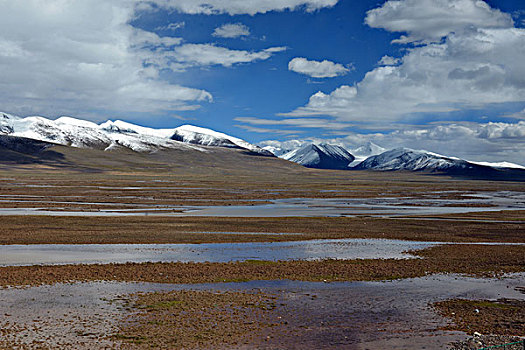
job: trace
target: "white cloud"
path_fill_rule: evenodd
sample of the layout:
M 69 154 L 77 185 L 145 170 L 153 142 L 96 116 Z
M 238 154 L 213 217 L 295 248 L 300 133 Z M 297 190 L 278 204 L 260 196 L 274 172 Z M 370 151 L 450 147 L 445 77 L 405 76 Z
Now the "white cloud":
M 362 80 L 353 86 L 344 85 L 331 92 L 319 92 L 311 96 L 307 105 L 284 115 L 297 116 L 330 115 L 341 121 L 357 121 L 380 124 L 405 120 L 415 113 L 428 113 L 447 112 L 456 110 L 481 108 L 489 104 L 525 101 L 525 33 L 525 29 L 517 28 L 483 28 L 471 27 L 465 30 L 449 34 L 443 42 L 426 44 L 407 49 L 406 54 L 397 65 L 380 66 L 368 72 Z M 399 23 L 411 23 L 413 17 L 420 18 L 408 6 L 414 0 L 388 1 L 381 9 L 393 9 Z M 481 7 L 483 13 L 495 13 L 496 18 L 507 17 L 498 11 L 487 8 L 487 4 L 476 1 L 476 7 Z M 425 5 L 434 4 L 439 9 L 444 0 L 421 0 Z M 443 21 L 457 18 L 459 11 L 452 14 L 442 13 Z M 418 31 L 417 39 L 423 39 L 422 33 L 426 33 L 426 29 Z M 438 18 L 439 11 L 427 12 Z M 466 0 L 457 0 L 455 4 L 463 4 Z M 470 11 L 464 15 L 469 19 Z
M 381 7 L 368 11 L 365 21 L 370 27 L 386 29 L 391 32 L 406 32 L 408 35 L 393 41 L 399 43 L 440 41 L 440 39 L 454 32 L 462 31 L 469 28 L 508 28 L 513 26 L 513 21 L 511 16 L 491 7 L 483 1 L 479 0 L 391 0 L 384 3 Z
M 159 31 L 160 30 L 176 31 L 177 30 L 185 27 L 185 23 L 186 22 L 183 21 L 179 22 L 169 23 L 168 25 L 164 26 L 160 26 L 155 28 L 155 30 Z
M 111 1 L 93 0 L 88 2 L 68 0 L 28 1 L 0 1 L 0 20 L 2 27 L 0 34 L 0 102 L 1 108 L 19 114 L 70 114 L 85 116 L 94 111 L 113 111 L 154 112 L 168 110 L 196 108 L 195 102 L 211 100 L 211 95 L 204 90 L 185 87 L 159 79 L 159 68 L 147 64 L 157 49 L 168 49 L 181 43 L 181 38 L 166 37 L 134 28 L 129 24 L 135 15 L 134 3 L 127 1 Z
M 228 23 L 216 28 L 212 34 L 212 35 L 216 37 L 229 38 L 236 38 L 242 36 L 250 36 L 250 31 L 248 27 L 240 23 Z
M 296 57 L 291 60 L 288 65 L 289 70 L 315 78 L 327 78 L 334 77 L 347 74 L 350 70 L 350 69 L 341 64 L 332 62 L 327 60 L 320 61 L 310 60 L 300 57 Z
M 390 56 L 384 55 L 378 63 L 380 65 L 388 66 L 395 65 L 399 64 L 401 60 L 399 58 L 395 58 Z
M 265 60 L 271 57 L 273 53 L 284 51 L 287 48 L 281 47 L 274 47 L 259 51 L 233 50 L 211 44 L 186 44 L 175 47 L 171 53 L 165 53 L 166 57 L 174 60 L 186 67 L 195 66 L 205 66 L 220 65 L 229 67 L 235 64 L 244 63 L 260 60 Z
M 157 5 L 190 14 L 223 14 L 236 15 L 245 14 L 254 15 L 258 13 L 266 13 L 272 11 L 278 11 L 303 9 L 308 12 L 312 12 L 323 8 L 332 7 L 339 1 L 337 0 L 244 0 L 151 0 Z
M 505 118 L 524 119 L 525 119 L 525 109 L 522 110 L 514 113 L 504 115 Z
M 232 50 L 210 44 L 196 44 L 184 43 L 180 37 L 160 36 L 156 33 L 136 28 L 130 24 L 140 11 L 149 10 L 147 5 L 157 1 L 120 0 L 80 2 L 72 0 L 29 0 L 22 2 L 0 0 L 0 21 L 4 27 L 0 33 L 0 104 L 3 109 L 20 115 L 35 114 L 53 115 L 68 114 L 91 118 L 97 113 L 158 112 L 173 110 L 185 110 L 198 108 L 200 103 L 213 100 L 211 94 L 201 89 L 188 87 L 161 78 L 161 70 L 183 71 L 189 67 L 221 65 L 228 67 L 235 64 L 267 59 L 286 48 L 274 47 L 259 51 Z M 241 3 L 219 1 L 209 5 L 217 8 L 211 12 L 224 12 L 243 7 Z M 185 26 L 183 22 L 168 24 L 163 30 L 175 30 Z M 317 2 L 304 2 L 288 3 L 293 9 L 301 3 L 312 9 Z M 158 1 L 157 5 L 173 9 L 175 5 L 165 1 Z M 199 6 L 197 1 L 186 2 L 176 2 L 182 6 Z M 252 10 L 257 8 L 252 2 Z
M 293 130 L 273 129 L 263 128 L 250 126 L 248 125 L 233 125 L 235 126 L 242 129 L 246 130 L 250 132 L 258 133 L 262 133 L 269 134 L 267 133 L 276 134 L 288 135 L 293 134 L 299 134 L 303 132 L 304 131 Z
M 326 119 L 318 118 L 294 118 L 278 120 L 257 118 L 251 117 L 238 117 L 233 119 L 247 124 L 258 125 L 273 125 L 294 126 L 304 128 L 328 129 L 332 130 L 336 130 L 348 128 L 353 126 L 347 123 L 341 123 Z

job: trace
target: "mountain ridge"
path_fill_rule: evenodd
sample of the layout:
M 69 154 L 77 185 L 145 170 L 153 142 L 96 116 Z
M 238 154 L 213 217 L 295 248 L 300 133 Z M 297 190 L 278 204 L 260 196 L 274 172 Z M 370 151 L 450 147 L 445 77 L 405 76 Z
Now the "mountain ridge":
M 310 168 L 327 169 L 348 169 L 348 165 L 353 162 L 355 158 L 347 150 L 340 146 L 332 145 L 324 143 L 319 144 L 308 144 L 280 156 L 282 158 Z
M 415 150 L 408 148 L 396 148 L 368 158 L 350 169 L 356 170 L 391 171 L 402 171 L 421 172 L 459 176 L 463 176 L 472 178 L 503 179 L 525 179 L 525 169 L 513 167 L 501 167 L 490 165 L 491 163 L 480 164 L 455 157 L 450 157 L 427 151 L 421 150 Z
M 21 150 L 26 150 L 35 157 L 52 157 L 52 153 L 38 150 L 38 147 L 44 147 L 47 143 L 72 147 L 108 151 L 115 151 L 125 149 L 141 153 L 155 153 L 163 150 L 196 151 L 194 155 L 206 153 L 215 148 L 234 149 L 249 154 L 276 157 L 270 151 L 241 139 L 209 129 L 191 125 L 182 125 L 176 128 L 154 129 L 118 120 L 109 120 L 99 124 L 93 122 L 65 116 L 53 120 L 38 116 L 32 116 L 23 118 L 0 112 L 0 135 L 3 135 L 2 146 L 6 151 L 5 159 L 16 158 L 17 141 Z M 278 157 L 309 168 L 349 170 L 394 171 L 406 171 L 447 174 L 456 176 L 479 177 L 525 178 L 525 167 L 507 162 L 494 163 L 470 161 L 422 150 L 415 150 L 407 148 L 399 148 L 388 150 L 369 142 L 353 150 L 355 155 L 342 146 L 323 143 L 297 143 L 298 147 Z M 32 143 L 26 140 L 36 140 L 44 143 Z
M 62 145 L 80 148 L 90 148 L 106 150 L 111 150 L 122 147 L 138 152 L 154 152 L 163 148 L 188 149 L 206 152 L 206 149 L 199 146 L 239 148 L 258 155 L 273 156 L 273 154 L 257 146 L 235 137 L 209 129 L 189 125 L 185 125 L 170 129 L 155 129 L 141 126 L 119 120 L 113 121 L 109 120 L 100 124 L 65 116 L 53 120 L 38 116 L 32 116 L 23 118 L 5 113 L 0 113 L 0 134 L 20 137 L 49 142 Z

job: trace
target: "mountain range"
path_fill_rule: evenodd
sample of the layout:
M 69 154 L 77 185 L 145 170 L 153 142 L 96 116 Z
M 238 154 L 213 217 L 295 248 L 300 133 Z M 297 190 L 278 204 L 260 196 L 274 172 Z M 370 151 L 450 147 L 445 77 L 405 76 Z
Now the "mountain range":
M 22 118 L 5 113 L 0 113 L 0 134 L 26 138 L 79 148 L 86 148 L 106 150 L 111 150 L 125 148 L 138 152 L 152 152 L 162 149 L 189 149 L 205 151 L 201 146 L 236 148 L 252 152 L 259 155 L 274 156 L 271 152 L 249 143 L 241 139 L 211 130 L 190 125 L 185 125 L 172 129 L 156 129 L 144 127 L 121 121 L 107 121 L 100 124 L 68 117 L 63 117 L 53 120 L 38 116 Z
M 294 148 L 283 153 L 283 149 L 275 146 L 267 146 L 263 149 L 271 151 L 277 156 L 310 168 L 354 170 L 387 171 L 402 171 L 441 174 L 473 178 L 494 179 L 525 179 L 525 167 L 516 164 L 505 162 L 496 163 L 484 162 L 474 162 L 454 157 L 450 157 L 423 150 L 415 150 L 407 148 L 399 148 L 388 150 L 370 141 L 349 151 L 341 146 L 325 144 L 306 143 L 297 141 Z M 287 141 L 287 145 L 295 144 Z
M 63 117 L 53 120 L 38 116 L 22 118 L 5 113 L 0 113 L 0 146 L 2 153 L 0 160 L 26 159 L 52 159 L 59 158 L 55 152 L 49 149 L 50 145 L 60 145 L 74 148 L 110 151 L 125 150 L 145 154 L 152 154 L 166 150 L 180 151 L 193 154 L 194 158 L 217 149 L 242 151 L 246 155 L 277 157 L 309 168 L 350 170 L 393 171 L 408 171 L 480 178 L 525 179 L 525 167 L 510 163 L 473 162 L 453 157 L 449 157 L 426 151 L 403 148 L 388 150 L 369 142 L 349 151 L 342 146 L 323 143 L 308 143 L 300 141 L 292 143 L 295 147 L 286 150 L 276 147 L 260 147 L 238 138 L 209 129 L 190 125 L 185 125 L 169 129 L 157 129 L 144 127 L 121 121 L 109 121 L 99 124 L 69 117 Z M 192 158 L 187 154 L 185 159 Z

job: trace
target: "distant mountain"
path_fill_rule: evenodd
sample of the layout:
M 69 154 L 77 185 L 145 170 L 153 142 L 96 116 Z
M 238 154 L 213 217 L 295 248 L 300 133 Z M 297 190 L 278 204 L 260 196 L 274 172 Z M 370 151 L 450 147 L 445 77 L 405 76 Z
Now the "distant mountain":
M 291 151 L 279 157 L 294 162 L 309 168 L 330 169 L 348 169 L 348 165 L 354 161 L 354 157 L 345 149 L 339 146 L 326 144 L 308 144 Z
M 525 170 L 525 166 L 520 165 L 513 163 L 504 161 L 502 162 L 495 162 L 497 163 L 491 162 L 486 162 L 468 161 L 471 163 L 479 165 L 487 166 L 495 168 L 502 168 L 517 169 L 521 169 Z
M 368 158 L 355 167 L 353 169 L 369 169 L 385 171 L 394 170 L 427 171 L 448 171 L 452 169 L 465 169 L 474 167 L 475 165 L 462 160 L 443 156 L 429 152 L 423 151 L 419 151 L 406 148 L 396 148 Z
M 414 150 L 406 148 L 396 148 L 368 158 L 356 166 L 351 169 L 356 170 L 362 170 L 366 169 L 380 171 L 397 171 L 401 170 L 444 174 L 477 178 L 502 179 L 525 179 L 525 170 L 505 167 L 498 167 L 478 164 L 454 157 L 448 157 L 434 153 L 425 151 Z
M 270 141 L 262 148 L 274 154 L 275 156 L 280 157 L 285 154 L 294 150 L 298 149 L 307 144 L 310 144 L 311 142 L 300 140 L 289 140 L 285 142 Z
M 20 137 L 80 148 L 87 148 L 109 150 L 124 148 L 139 152 L 152 152 L 162 149 L 188 149 L 206 151 L 198 146 L 239 148 L 261 155 L 274 156 L 269 152 L 238 138 L 208 129 L 187 125 L 172 129 L 156 129 L 144 127 L 121 121 L 108 121 L 100 124 L 68 117 L 63 117 L 53 120 L 38 116 L 22 118 L 0 112 L 0 134 Z
M 18 137 L 2 135 L 0 133 L 0 162 L 12 162 L 24 164 L 25 163 L 31 164 L 32 163 L 42 163 L 49 160 L 57 161 L 61 161 L 63 157 L 61 154 L 50 149 L 54 144 L 42 141 Z
M 263 149 L 268 151 L 278 157 L 290 151 L 291 150 L 285 150 L 285 149 L 273 146 L 264 146 Z
M 267 145 L 262 148 L 270 152 L 271 152 L 276 156 L 285 159 L 289 158 L 293 151 L 297 151 L 301 148 L 306 147 L 313 143 L 300 140 L 290 140 L 282 143 L 269 141 Z M 354 149 L 348 150 L 340 146 L 333 146 L 342 148 L 347 153 L 351 154 L 354 158 L 354 159 L 349 166 L 351 167 L 356 165 L 370 156 L 380 154 L 387 150 L 386 149 L 377 145 L 370 141 Z M 340 167 L 338 164 L 337 169 L 345 169 L 348 167 Z M 289 155 L 285 154 L 289 153 Z
M 354 149 L 350 150 L 351 154 L 354 155 L 355 159 L 350 165 L 352 167 L 357 165 L 366 159 L 371 156 L 378 155 L 388 150 L 368 140 L 368 142 Z
M 371 156 L 380 154 L 388 150 L 370 141 L 369 141 L 364 144 L 356 148 L 351 150 L 352 154 L 355 156 L 364 156 L 369 157 Z

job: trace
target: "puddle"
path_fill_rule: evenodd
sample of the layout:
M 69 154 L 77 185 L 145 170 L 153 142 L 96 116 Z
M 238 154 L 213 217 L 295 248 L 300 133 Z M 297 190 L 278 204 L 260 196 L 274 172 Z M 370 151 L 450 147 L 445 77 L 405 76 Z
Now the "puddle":
M 285 260 L 348 259 L 375 259 L 386 258 L 396 259 L 415 258 L 404 251 L 422 249 L 439 244 L 435 242 L 424 242 L 378 239 L 332 239 L 330 240 L 315 240 L 287 242 L 220 243 L 198 244 L 80 244 L 6 245 L 0 246 L 0 266 L 14 265 L 59 264 L 78 264 L 142 262 L 218 262 L 243 261 L 251 259 L 264 260 Z
M 119 302 L 122 296 L 140 292 L 167 291 L 185 289 L 259 291 L 276 295 L 278 308 L 272 311 L 277 323 L 288 322 L 284 331 L 279 327 L 271 330 L 273 337 L 263 344 L 265 349 L 296 348 L 298 343 L 303 348 L 387 349 L 444 349 L 448 342 L 465 338 L 465 333 L 438 331 L 446 322 L 428 306 L 432 302 L 453 298 L 480 299 L 512 298 L 524 300 L 525 296 L 515 288 L 525 285 L 525 274 L 515 274 L 502 279 L 485 279 L 469 278 L 456 275 L 438 275 L 427 277 L 385 282 L 350 282 L 324 283 L 289 281 L 258 281 L 238 283 L 184 285 L 141 283 L 101 282 L 61 284 L 20 289 L 0 289 L 0 327 L 3 331 L 3 341 L 14 341 L 20 344 L 29 344 L 38 339 L 51 348 L 72 349 L 102 349 L 111 344 L 107 337 L 117 330 L 118 322 L 128 315 Z

